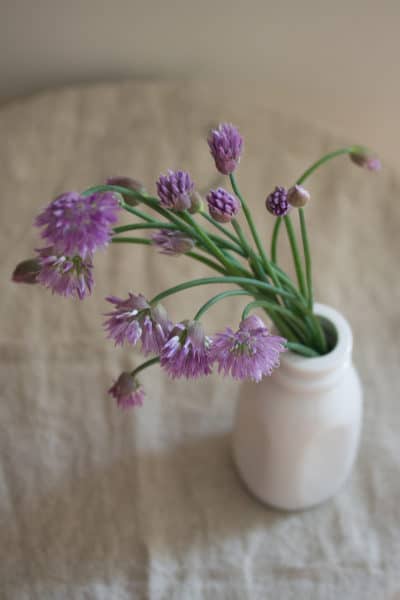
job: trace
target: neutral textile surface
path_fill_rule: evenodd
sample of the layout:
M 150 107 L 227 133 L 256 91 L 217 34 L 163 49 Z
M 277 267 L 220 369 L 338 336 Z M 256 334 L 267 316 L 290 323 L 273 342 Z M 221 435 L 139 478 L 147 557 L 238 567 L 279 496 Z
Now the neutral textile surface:
M 365 389 L 365 413 L 361 450 L 352 478 L 334 500 L 312 511 L 289 514 L 269 510 L 250 496 L 237 478 L 230 455 L 230 433 L 239 385 L 213 376 L 200 382 L 169 381 L 156 367 L 141 377 L 148 395 L 144 407 L 130 412 L 119 411 L 105 392 L 115 376 L 138 361 L 138 353 L 114 348 L 101 329 L 105 295 L 141 291 L 150 297 L 165 286 L 211 272 L 185 257 L 174 259 L 138 246 L 113 247 L 95 257 L 95 295 L 81 303 L 53 296 L 43 288 L 13 285 L 8 279 L 16 262 L 30 256 L 39 241 L 31 223 L 40 208 L 61 191 L 86 188 L 112 174 L 126 174 L 141 179 L 151 190 L 159 173 L 175 167 L 189 169 L 200 190 L 214 184 L 217 178 L 204 138 L 210 126 L 221 120 L 233 121 L 245 136 L 245 151 L 237 177 L 256 216 L 264 239 L 268 241 L 274 221 L 264 210 L 264 198 L 275 185 L 289 185 L 315 158 L 344 142 L 304 124 L 265 110 L 262 99 L 266 89 L 240 90 L 239 86 L 215 91 L 204 84 L 139 82 L 67 89 L 16 102 L 0 111 L 0 154 L 2 299 L 1 303 L 0 504 L 0 596 L 9 600 L 56 599 L 272 599 L 400 599 L 400 431 L 399 388 L 400 281 L 398 276 L 400 216 L 400 180 L 388 167 L 377 176 L 357 168 L 344 158 L 328 165 L 309 184 L 313 199 L 307 210 L 312 242 L 317 299 L 341 310 L 352 324 L 355 340 L 354 358 Z M 243 302 L 231 298 L 210 310 L 205 321 L 210 332 L 238 322 Z M 165 302 L 174 319 L 189 318 L 208 296 L 208 290 L 198 288 Z M 283 235 L 279 255 L 288 260 L 287 244 Z

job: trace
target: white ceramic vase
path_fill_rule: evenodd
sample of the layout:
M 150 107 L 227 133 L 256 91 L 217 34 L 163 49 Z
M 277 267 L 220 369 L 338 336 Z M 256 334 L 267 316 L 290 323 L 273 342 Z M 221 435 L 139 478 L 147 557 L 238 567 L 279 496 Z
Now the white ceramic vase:
M 281 366 L 258 384 L 250 383 L 243 384 L 237 408 L 233 438 L 233 448 L 234 460 L 240 475 L 248 488 L 257 498 L 271 506 L 287 510 L 303 509 L 319 504 L 332 496 L 339 490 L 350 474 L 356 455 L 359 442 L 362 414 L 362 391 L 357 373 L 352 363 L 352 333 L 348 322 L 336 311 L 324 305 L 315 305 L 315 312 L 332 323 L 337 333 L 337 344 L 328 355 L 315 358 L 306 358 L 291 352 L 281 355 Z

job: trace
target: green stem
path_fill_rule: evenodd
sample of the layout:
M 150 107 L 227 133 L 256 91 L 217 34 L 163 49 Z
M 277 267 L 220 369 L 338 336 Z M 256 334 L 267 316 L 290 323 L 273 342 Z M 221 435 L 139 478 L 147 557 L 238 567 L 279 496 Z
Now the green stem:
M 223 226 L 205 212 L 201 211 L 200 215 L 215 227 L 226 236 L 233 242 L 240 247 L 237 238 Z
M 304 255 L 307 286 L 308 307 L 312 312 L 314 303 L 313 296 L 312 269 L 311 256 L 307 231 L 305 217 L 304 209 L 299 207 L 299 215 L 301 232 L 303 247 Z
M 317 170 L 320 166 L 333 159 L 339 156 L 361 153 L 365 153 L 367 151 L 364 147 L 357 145 L 352 145 L 354 146 L 345 147 L 329 153 L 325 155 L 312 164 L 296 181 L 297 186 L 303 184 L 308 177 Z M 282 219 L 278 217 L 275 223 L 272 237 L 271 248 L 271 258 L 273 262 L 277 263 L 277 242 Z
M 136 208 L 132 207 L 124 202 L 121 202 L 121 205 L 124 210 L 148 223 L 152 223 L 154 220 L 153 218 L 142 211 Z
M 271 245 L 271 259 L 273 263 L 277 263 L 277 245 L 279 233 L 282 222 L 282 217 L 277 217 L 274 227 L 272 236 Z
M 169 223 L 165 223 L 158 221 L 152 221 L 154 222 L 142 223 L 137 223 L 120 226 L 114 228 L 113 231 L 116 234 L 123 233 L 129 231 L 139 230 L 144 229 L 162 229 L 177 230 L 177 226 Z
M 307 298 L 307 291 L 300 259 L 299 251 L 292 223 L 289 215 L 285 215 L 284 219 L 290 243 L 293 258 L 300 292 L 304 298 Z
M 112 243 L 125 243 L 138 244 L 151 245 L 152 241 L 148 238 L 130 237 L 112 237 L 111 240 Z
M 265 251 L 264 247 L 261 241 L 256 228 L 250 211 L 245 200 L 239 191 L 235 177 L 232 172 L 229 176 L 233 191 L 240 201 L 244 214 L 253 237 L 254 241 L 259 252 L 262 258 L 265 268 L 267 272 L 269 271 L 268 266 L 269 262 L 267 257 Z
M 336 157 L 343 155 L 365 153 L 367 148 L 357 145 L 348 147 L 342 148 L 327 154 L 322 157 L 314 163 L 297 179 L 296 184 L 300 185 L 315 171 L 322 165 Z
M 151 222 L 143 223 L 134 223 L 116 227 L 112 230 L 116 234 L 124 233 L 130 231 L 148 229 L 165 229 L 178 231 L 182 231 L 181 227 L 172 223 L 167 223 L 159 221 L 152 220 Z M 211 239 L 216 243 L 220 244 L 222 247 L 239 253 L 243 256 L 244 253 L 240 251 L 240 248 L 237 248 L 228 242 L 217 236 L 210 235 Z M 232 260 L 232 256 L 228 257 Z
M 242 315 L 242 319 L 246 319 L 250 312 L 256 308 L 261 307 L 266 308 L 273 312 L 277 312 L 285 316 L 289 320 L 291 325 L 295 325 L 300 331 L 300 335 L 307 338 L 307 329 L 299 318 L 295 317 L 292 312 L 280 305 L 276 305 L 267 301 L 263 300 L 256 300 L 251 302 L 247 305 L 243 311 Z
M 185 256 L 188 256 L 200 262 L 213 269 L 222 274 L 226 273 L 225 272 L 224 268 L 222 267 L 217 263 L 198 253 L 190 251 L 190 252 L 185 253 Z
M 131 376 L 134 377 L 143 370 L 155 364 L 160 362 L 160 358 L 161 357 L 157 356 L 146 361 L 140 365 L 131 372 Z
M 288 349 L 298 354 L 311 358 L 320 356 L 318 352 L 302 344 L 291 342 L 287 342 L 286 345 Z
M 226 284 L 230 283 L 239 284 L 250 285 L 261 290 L 268 291 L 293 298 L 289 292 L 252 278 L 227 275 L 222 277 L 202 278 L 183 283 L 163 291 L 152 299 L 150 303 L 155 304 L 159 302 L 163 299 L 171 295 L 187 289 L 203 285 L 214 284 Z
M 201 240 L 211 253 L 222 262 L 227 269 L 237 271 L 238 269 L 237 265 L 231 263 L 229 258 L 224 255 L 216 244 L 195 222 L 189 214 L 185 213 L 179 213 L 175 214 L 162 208 L 158 199 L 147 194 L 119 186 L 105 185 L 101 185 L 86 189 L 82 194 L 86 196 L 96 192 L 107 191 L 114 191 L 122 195 L 129 195 L 139 199 L 141 203 L 154 210 L 169 221 L 176 225 L 177 229 L 185 232 L 190 236 L 195 238 Z M 237 251 L 236 247 L 230 246 L 220 238 L 212 236 L 218 243 L 222 243 L 231 249 Z M 130 207 L 123 202 L 120 204 L 131 213 L 135 214 L 139 211 Z M 149 217 L 143 212 L 140 217 L 150 223 L 156 222 L 153 218 Z M 191 223 L 192 227 L 188 226 L 187 221 Z
M 246 254 L 249 256 L 253 254 L 252 250 L 240 225 L 236 219 L 232 219 L 231 223 L 237 234 L 240 241 L 241 246 Z
M 197 320 L 216 303 L 225 298 L 232 296 L 238 296 L 243 295 L 252 296 L 251 292 L 244 290 L 230 290 L 221 293 L 214 296 L 209 300 L 199 309 L 194 317 L 194 320 Z
M 255 225 L 250 211 L 245 200 L 244 199 L 239 190 L 237 184 L 234 174 L 233 173 L 229 175 L 232 187 L 236 195 L 239 199 L 248 224 L 250 229 L 257 248 L 262 260 L 263 266 L 269 276 L 275 285 L 279 285 L 279 283 L 272 268 L 272 266 L 266 254 L 264 247 L 262 243 Z M 249 251 L 252 252 L 252 250 L 249 246 Z
M 223 264 L 228 271 L 238 272 L 236 271 L 238 270 L 237 266 L 228 259 L 221 250 L 207 234 L 197 223 L 193 217 L 189 213 L 185 213 L 184 217 L 185 221 L 191 225 L 192 229 L 196 232 L 197 236 L 201 239 L 206 248 Z
M 191 251 L 184 254 L 184 256 L 188 256 L 204 264 L 222 274 L 226 271 L 217 263 L 214 262 L 206 257 L 199 254 Z M 152 245 L 152 241 L 147 238 L 121 237 L 113 237 L 111 240 L 112 243 L 128 243 L 137 244 Z

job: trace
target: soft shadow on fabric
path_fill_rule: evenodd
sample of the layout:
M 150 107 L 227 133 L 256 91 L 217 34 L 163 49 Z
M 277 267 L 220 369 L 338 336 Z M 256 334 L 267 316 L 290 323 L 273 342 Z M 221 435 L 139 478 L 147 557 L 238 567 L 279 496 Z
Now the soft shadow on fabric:
M 0 539 L 8 549 L 6 562 L 1 567 L 3 582 L 7 584 L 17 583 L 22 577 L 31 581 L 62 580 L 73 575 L 75 581 L 84 582 L 100 577 L 111 577 L 119 571 L 139 581 L 145 581 L 148 568 L 165 557 L 179 562 L 192 548 L 204 553 L 239 536 L 245 537 L 256 529 L 268 536 L 268 530 L 291 516 L 268 509 L 248 494 L 238 478 L 231 459 L 230 437 L 226 433 L 187 441 L 168 450 L 128 456 L 103 468 L 88 468 L 86 476 L 72 480 L 63 480 L 61 484 L 46 494 L 29 499 L 29 509 L 19 509 L 19 524 L 15 527 L 14 514 L 0 514 Z

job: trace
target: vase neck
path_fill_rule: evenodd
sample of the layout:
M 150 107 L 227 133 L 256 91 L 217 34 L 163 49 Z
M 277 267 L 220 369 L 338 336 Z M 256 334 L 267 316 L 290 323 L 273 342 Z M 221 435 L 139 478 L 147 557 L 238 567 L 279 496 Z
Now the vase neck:
M 337 336 L 337 341 L 335 346 L 332 351 L 325 355 L 319 357 L 311 358 L 301 356 L 292 352 L 285 353 L 281 357 L 281 365 L 276 371 L 274 375 L 289 385 L 292 385 L 318 388 L 333 385 L 348 367 L 351 364 L 353 339 L 350 326 L 346 319 L 338 312 L 332 308 L 321 304 L 315 304 L 315 314 L 326 319 L 334 326 Z

